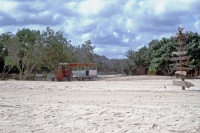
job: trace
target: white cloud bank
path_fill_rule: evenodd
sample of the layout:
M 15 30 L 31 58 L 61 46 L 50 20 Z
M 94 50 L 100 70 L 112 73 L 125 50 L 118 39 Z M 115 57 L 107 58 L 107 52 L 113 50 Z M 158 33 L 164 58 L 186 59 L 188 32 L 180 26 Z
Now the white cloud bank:
M 142 46 L 147 45 L 153 39 L 159 39 L 162 37 L 169 37 L 177 32 L 177 27 L 185 27 L 185 31 L 191 31 L 200 33 L 200 4 L 199 0 L 122 0 L 55 0 L 57 1 L 47 0 L 42 1 L 36 0 L 31 1 L 21 0 L 0 0 L 0 34 L 9 31 L 15 33 L 17 29 L 28 28 L 38 30 L 43 30 L 48 26 L 56 30 L 61 30 L 67 39 L 72 40 L 72 45 L 80 45 L 86 40 L 90 39 L 95 47 L 95 51 L 97 54 L 104 55 L 110 58 L 125 58 L 125 53 L 130 49 L 136 50 Z

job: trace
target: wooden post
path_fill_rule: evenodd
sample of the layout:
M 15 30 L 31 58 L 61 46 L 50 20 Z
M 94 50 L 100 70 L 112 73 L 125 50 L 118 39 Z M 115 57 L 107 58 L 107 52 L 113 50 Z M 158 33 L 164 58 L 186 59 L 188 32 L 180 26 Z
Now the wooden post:
M 185 86 L 182 86 L 182 90 L 185 90 Z M 184 78 L 182 78 L 182 81 L 184 81 Z

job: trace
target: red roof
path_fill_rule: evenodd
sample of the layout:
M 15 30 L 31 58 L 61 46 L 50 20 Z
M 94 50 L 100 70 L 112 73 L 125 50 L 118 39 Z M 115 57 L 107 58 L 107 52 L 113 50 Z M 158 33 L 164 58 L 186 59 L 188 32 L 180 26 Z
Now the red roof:
M 72 66 L 70 67 L 77 66 L 97 66 L 97 63 L 60 63 L 60 65 L 67 66 Z

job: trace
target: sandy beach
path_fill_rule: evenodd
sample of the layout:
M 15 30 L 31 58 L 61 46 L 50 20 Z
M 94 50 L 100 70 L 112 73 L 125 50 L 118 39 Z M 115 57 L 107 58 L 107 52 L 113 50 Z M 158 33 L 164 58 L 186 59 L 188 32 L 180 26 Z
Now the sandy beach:
M 124 77 L 117 75 L 112 76 L 98 76 L 98 79 L 91 81 L 54 82 L 50 81 L 18 81 L 12 80 L 4 81 L 0 81 L 0 133 L 57 133 L 55 132 L 63 133 L 119 133 L 200 133 L 200 79 L 185 79 L 195 85 L 183 91 L 180 86 L 173 86 L 172 83 L 175 78 L 162 76 L 126 76 Z

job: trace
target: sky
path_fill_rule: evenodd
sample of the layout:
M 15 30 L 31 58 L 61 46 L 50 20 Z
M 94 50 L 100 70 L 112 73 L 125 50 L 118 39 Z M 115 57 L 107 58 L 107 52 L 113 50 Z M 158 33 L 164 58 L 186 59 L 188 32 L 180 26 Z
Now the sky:
M 190 31 L 196 32 L 200 34 L 200 0 L 0 0 L 0 34 L 8 32 L 16 33 L 18 29 L 28 28 L 32 30 L 45 30 L 47 26 L 56 31 L 62 31 L 64 35 L 67 39 L 72 41 L 71 44 L 75 46 L 83 44 L 87 40 L 91 40 L 93 46 L 95 46 L 94 53 L 105 56 L 111 59 L 121 59 L 126 58 L 126 52 L 131 49 L 136 51 L 140 48 L 144 46 L 148 47 L 148 43 L 154 39 L 160 40 L 163 37 L 168 38 L 175 35 L 179 27 L 185 27 L 183 32 Z

